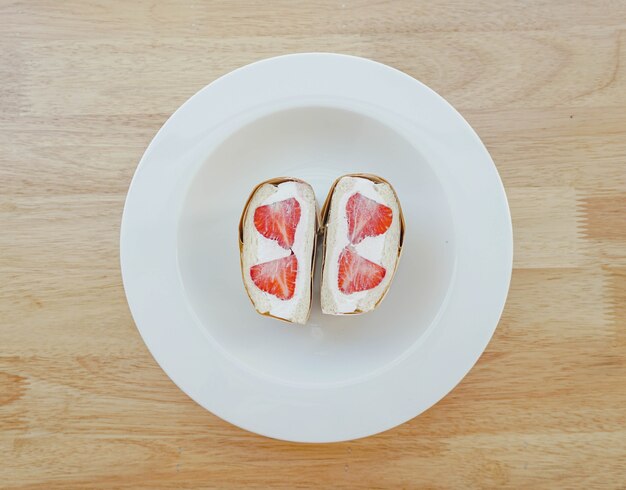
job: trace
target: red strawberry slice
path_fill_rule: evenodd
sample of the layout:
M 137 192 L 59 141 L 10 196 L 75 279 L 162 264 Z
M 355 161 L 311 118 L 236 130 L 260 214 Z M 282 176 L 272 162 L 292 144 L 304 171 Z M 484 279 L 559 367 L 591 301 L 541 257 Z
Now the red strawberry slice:
M 338 286 L 341 292 L 348 294 L 372 289 L 380 284 L 386 274 L 385 268 L 373 262 L 362 257 L 352 250 L 351 247 L 345 247 L 341 253 L 339 259 Z
M 254 223 L 257 230 L 266 238 L 276 240 L 282 248 L 288 249 L 293 246 L 296 229 L 301 215 L 301 208 L 299 202 L 293 197 L 288 199 L 259 207 L 255 210 L 254 217 Z
M 346 209 L 348 224 L 349 239 L 352 244 L 357 244 L 367 237 L 371 237 L 380 235 L 386 232 L 389 228 L 392 222 L 392 209 L 371 199 L 368 198 L 357 192 L 349 198 L 346 205 Z
M 277 297 L 282 300 L 288 300 L 293 297 L 295 289 L 298 265 L 295 255 L 293 253 L 286 257 L 255 265 L 250 268 L 250 275 L 253 281 L 258 288 Z

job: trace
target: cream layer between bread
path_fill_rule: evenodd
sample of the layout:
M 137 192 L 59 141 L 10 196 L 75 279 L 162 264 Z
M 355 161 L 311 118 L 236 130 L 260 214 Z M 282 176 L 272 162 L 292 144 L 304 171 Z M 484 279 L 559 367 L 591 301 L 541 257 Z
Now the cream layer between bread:
M 294 197 L 299 202 L 301 209 L 300 220 L 297 225 L 292 250 L 282 248 L 276 240 L 268 239 L 257 232 L 257 248 L 256 253 L 257 259 L 256 263 L 262 263 L 288 256 L 293 252 L 298 262 L 298 269 L 294 296 L 288 300 L 282 300 L 271 294 L 264 293 L 270 304 L 269 313 L 280 318 L 290 318 L 294 313 L 296 308 L 307 288 L 310 277 L 310 270 L 305 270 L 310 267 L 310 257 L 305 257 L 307 245 L 307 231 L 311 226 L 310 220 L 311 214 L 311 205 L 305 197 L 300 194 L 299 183 L 291 181 L 287 181 L 277 185 L 277 190 L 260 204 L 259 207 Z
M 328 268 L 330 289 L 337 306 L 337 313 L 347 313 L 355 311 L 359 302 L 370 292 L 369 290 L 357 292 L 350 294 L 345 294 L 338 289 L 338 282 L 339 256 L 344 248 L 349 245 L 349 238 L 346 206 L 349 198 L 357 192 L 381 204 L 388 205 L 381 197 L 376 188 L 376 184 L 371 180 L 359 177 L 352 177 L 353 186 L 343 194 L 338 204 L 339 214 L 338 218 L 336 240 L 333 248 L 328 253 L 326 258 L 329 262 Z M 386 234 L 373 237 L 369 237 L 357 244 L 352 246 L 359 255 L 373 262 L 380 264 L 382 260 L 385 244 Z

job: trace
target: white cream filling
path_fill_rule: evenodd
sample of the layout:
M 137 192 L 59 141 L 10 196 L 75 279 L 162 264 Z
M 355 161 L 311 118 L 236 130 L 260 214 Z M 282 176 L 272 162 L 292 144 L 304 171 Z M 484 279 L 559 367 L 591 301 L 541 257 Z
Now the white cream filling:
M 349 294 L 344 294 L 338 287 L 339 257 L 342 251 L 349 243 L 348 223 L 346 209 L 347 202 L 351 196 L 358 192 L 364 196 L 382 204 L 386 204 L 381 198 L 376 188 L 376 184 L 368 179 L 357 177 L 352 178 L 353 185 L 342 196 L 337 207 L 333 211 L 337 226 L 337 238 L 334 246 L 327 258 L 330 262 L 328 270 L 332 287 L 330 288 L 337 307 L 337 312 L 346 313 L 356 311 L 359 302 L 371 291 L 362 291 Z M 373 237 L 367 237 L 353 247 L 359 255 L 373 262 L 380 264 L 383 256 L 386 234 Z
M 271 315 L 283 318 L 288 318 L 292 316 L 302 296 L 307 289 L 309 279 L 309 275 L 304 271 L 310 267 L 311 256 L 305 256 L 307 245 L 307 231 L 310 225 L 311 215 L 311 205 L 301 194 L 298 182 L 289 181 L 277 185 L 277 190 L 258 206 L 267 205 L 294 197 L 299 202 L 301 209 L 300 219 L 297 225 L 292 250 L 282 248 L 276 240 L 268 239 L 257 232 L 257 263 L 262 263 L 288 256 L 293 252 L 298 262 L 298 268 L 294 296 L 288 300 L 282 300 L 272 294 L 264 293 L 270 304 L 269 312 Z

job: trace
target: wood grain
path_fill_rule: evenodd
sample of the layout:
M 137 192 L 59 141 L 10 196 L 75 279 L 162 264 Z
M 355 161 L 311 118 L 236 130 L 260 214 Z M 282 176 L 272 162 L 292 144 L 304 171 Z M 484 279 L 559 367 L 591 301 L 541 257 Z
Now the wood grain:
M 561 488 L 626 488 L 626 3 L 618 1 L 377 2 L 367 0 L 326 2 L 127 2 L 119 1 L 2 1 L 0 10 L 0 488 L 224 488 L 228 487 Z M 463 113 L 487 144 L 507 189 L 513 218 L 516 252 L 510 297 L 496 335 L 476 367 L 449 396 L 421 416 L 389 432 L 363 440 L 329 445 L 299 445 L 269 440 L 232 427 L 194 404 L 165 376 L 144 347 L 126 306 L 118 264 L 118 233 L 125 192 L 143 150 L 162 123 L 188 97 L 217 76 L 258 58 L 298 51 L 334 51 L 370 57 L 408 72 L 442 94 Z

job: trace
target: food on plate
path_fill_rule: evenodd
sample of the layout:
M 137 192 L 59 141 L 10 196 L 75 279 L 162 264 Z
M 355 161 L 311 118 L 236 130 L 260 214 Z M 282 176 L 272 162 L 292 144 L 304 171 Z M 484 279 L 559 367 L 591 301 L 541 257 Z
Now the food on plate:
M 254 189 L 245 206 L 240 223 L 239 235 L 243 281 L 247 292 L 256 310 L 261 314 L 304 325 L 308 318 L 311 306 L 313 268 L 318 222 L 317 206 L 313 190 L 306 182 L 291 178 L 280 178 L 261 183 Z
M 332 187 L 323 209 L 324 251 L 321 282 L 321 304 L 323 313 L 336 315 L 365 313 L 377 307 L 388 291 L 401 254 L 404 231 L 404 222 L 400 205 L 395 191 L 388 182 L 377 176 L 366 174 L 351 174 L 339 178 Z

